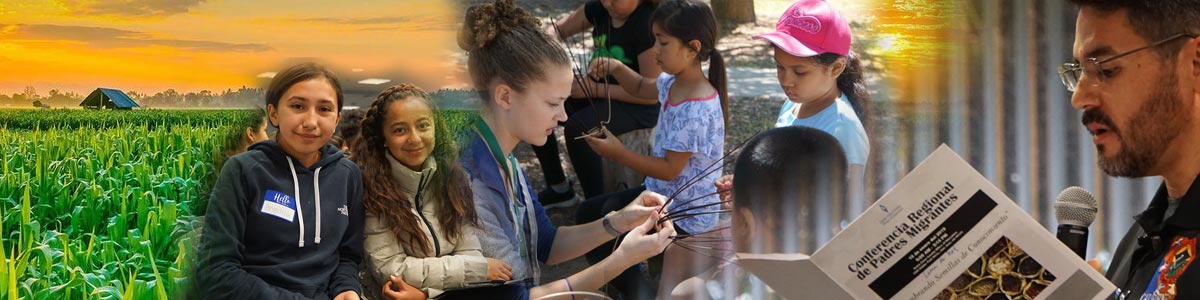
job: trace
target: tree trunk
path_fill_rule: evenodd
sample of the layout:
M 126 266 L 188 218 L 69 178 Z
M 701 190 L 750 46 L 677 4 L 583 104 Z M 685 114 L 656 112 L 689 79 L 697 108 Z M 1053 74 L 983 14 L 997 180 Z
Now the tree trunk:
M 751 23 L 755 21 L 755 17 L 754 4 L 752 0 L 712 0 L 711 3 L 716 18 L 723 31 L 729 31 L 741 24 Z

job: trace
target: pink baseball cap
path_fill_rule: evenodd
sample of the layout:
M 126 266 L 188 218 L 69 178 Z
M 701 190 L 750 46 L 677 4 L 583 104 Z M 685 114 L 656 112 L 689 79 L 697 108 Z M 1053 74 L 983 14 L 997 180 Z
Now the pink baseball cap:
M 809 57 L 829 52 L 845 56 L 849 54 L 852 41 L 850 27 L 843 17 L 824 0 L 801 0 L 792 4 L 781 16 L 776 26 L 776 31 L 754 36 L 755 39 L 766 39 L 787 53 L 800 57 Z

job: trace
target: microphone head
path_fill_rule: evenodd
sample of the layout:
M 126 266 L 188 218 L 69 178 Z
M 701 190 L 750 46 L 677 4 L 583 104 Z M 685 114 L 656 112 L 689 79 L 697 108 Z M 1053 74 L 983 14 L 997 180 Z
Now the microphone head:
M 1054 205 L 1055 212 L 1058 223 L 1086 227 L 1090 226 L 1095 219 L 1098 210 L 1096 201 L 1093 195 L 1084 189 L 1077 186 L 1071 186 L 1062 191 L 1059 195 Z

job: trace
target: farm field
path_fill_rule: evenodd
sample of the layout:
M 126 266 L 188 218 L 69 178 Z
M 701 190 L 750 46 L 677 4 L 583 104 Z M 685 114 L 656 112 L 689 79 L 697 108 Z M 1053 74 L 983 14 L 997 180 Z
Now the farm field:
M 184 292 L 194 254 L 190 249 L 199 225 L 197 217 L 204 212 L 215 169 L 224 152 L 227 136 L 255 115 L 250 110 L 143 110 L 125 111 L 72 109 L 68 110 L 0 110 L 0 209 L 0 299 L 158 299 L 177 298 Z

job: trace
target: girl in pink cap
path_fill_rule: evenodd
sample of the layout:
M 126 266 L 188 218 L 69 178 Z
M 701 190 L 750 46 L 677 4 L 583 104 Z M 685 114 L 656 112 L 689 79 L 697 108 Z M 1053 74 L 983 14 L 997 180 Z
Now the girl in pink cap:
M 848 187 L 847 207 L 831 208 L 835 211 L 843 211 L 842 217 L 819 214 L 818 224 L 835 224 L 841 219 L 851 220 L 864 209 L 864 192 L 865 166 L 869 157 L 870 146 L 863 122 L 868 119 L 868 104 L 870 97 L 863 79 L 862 68 L 856 54 L 851 51 L 852 38 L 848 22 L 824 0 L 800 0 L 791 5 L 781 16 L 773 32 L 755 36 L 756 39 L 764 39 L 772 43 L 779 82 L 788 99 L 781 108 L 774 127 L 797 126 L 812 127 L 833 135 L 842 146 L 847 159 L 848 171 L 847 177 Z M 816 247 L 828 240 L 835 233 L 837 226 L 823 226 L 814 229 Z M 716 184 L 720 190 L 727 190 L 732 187 L 732 176 L 724 176 Z

